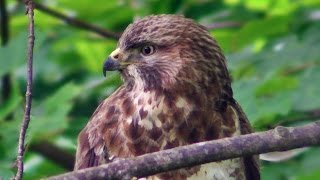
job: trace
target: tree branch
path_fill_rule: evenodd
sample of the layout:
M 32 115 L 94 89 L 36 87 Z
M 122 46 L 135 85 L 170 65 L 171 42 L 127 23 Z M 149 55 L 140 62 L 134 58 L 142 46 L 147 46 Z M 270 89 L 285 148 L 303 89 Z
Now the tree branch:
M 35 8 L 40 11 L 46 13 L 63 21 L 72 26 L 76 27 L 93 32 L 98 34 L 104 37 L 113 39 L 117 40 L 121 37 L 120 36 L 121 33 L 117 33 L 105 30 L 105 29 L 85 22 L 75 18 L 71 17 L 69 17 L 60 12 L 54 10 L 40 3 L 34 2 Z M 225 28 L 228 28 L 239 27 L 243 24 L 239 22 L 228 21 L 226 22 L 219 22 L 211 24 L 206 25 L 206 27 L 210 30 Z
M 32 0 L 25 0 L 25 4 L 27 12 L 29 19 L 29 30 L 28 51 L 28 55 L 27 78 L 26 99 L 26 103 L 25 108 L 24 115 L 20 131 L 19 140 L 18 150 L 17 161 L 16 159 L 18 169 L 15 178 L 17 180 L 21 180 L 23 176 L 24 167 L 23 163 L 23 159 L 25 150 L 25 138 L 27 129 L 29 125 L 32 100 L 32 91 L 33 61 L 33 52 L 35 36 L 34 35 L 34 6 Z
M 229 159 L 243 156 L 247 156 L 274 151 L 281 151 L 308 146 L 320 145 L 320 122 L 316 122 L 305 126 L 285 128 L 286 127 L 278 127 L 273 130 L 234 137 L 199 143 L 191 145 L 180 147 L 144 155 L 134 158 L 120 160 L 107 164 L 96 167 L 76 171 L 48 178 L 48 180 L 69 179 L 130 179 L 133 177 L 143 177 L 181 168 L 193 166 L 211 162 Z
M 313 120 L 313 121 L 318 120 L 320 119 L 320 109 L 315 109 L 313 110 L 299 112 L 303 114 L 301 115 L 295 115 L 295 117 L 290 117 L 279 120 L 275 125 L 270 125 L 268 126 L 270 129 L 278 126 L 285 125 L 283 126 L 290 124 L 288 123 L 302 122 L 308 120 L 308 121 Z
M 114 32 L 108 31 L 100 27 L 84 22 L 75 18 L 69 17 L 65 15 L 39 3 L 34 2 L 36 3 L 34 3 L 36 9 L 42 12 L 52 15 L 52 16 L 64 21 L 66 23 L 72 26 L 73 26 L 86 30 L 94 32 L 102 36 L 107 38 L 111 38 L 117 40 L 120 38 L 120 34 Z
M 227 22 L 218 22 L 206 25 L 206 27 L 210 30 L 220 29 L 225 28 L 232 28 L 239 27 L 243 25 L 243 23 L 239 22 L 229 21 L 225 21 Z
M 41 142 L 33 143 L 30 146 L 30 150 L 34 151 L 44 156 L 48 159 L 58 164 L 62 167 L 68 170 L 73 170 L 75 156 L 73 154 L 69 153 L 53 144 L 47 141 L 39 141 Z

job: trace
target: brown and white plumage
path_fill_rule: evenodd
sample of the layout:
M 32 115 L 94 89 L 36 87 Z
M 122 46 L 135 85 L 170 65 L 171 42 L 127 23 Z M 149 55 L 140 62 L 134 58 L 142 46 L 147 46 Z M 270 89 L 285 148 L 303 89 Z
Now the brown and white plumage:
M 209 34 L 205 27 L 197 24 L 193 21 L 177 15 L 159 15 L 157 16 L 148 16 L 129 25 L 119 40 L 118 47 L 110 56 L 104 65 L 104 70 L 119 70 L 124 81 L 123 85 L 115 92 L 101 103 L 94 113 L 86 126 L 79 135 L 75 169 L 80 169 L 99 165 L 107 162 L 114 157 L 126 158 L 198 142 L 251 133 L 251 129 L 246 117 L 239 106 L 233 98 L 230 79 L 226 66 L 225 58 L 216 42 Z M 169 172 L 150 177 L 147 179 L 260 179 L 259 170 L 256 160 L 252 157 L 245 157 L 208 164 Z

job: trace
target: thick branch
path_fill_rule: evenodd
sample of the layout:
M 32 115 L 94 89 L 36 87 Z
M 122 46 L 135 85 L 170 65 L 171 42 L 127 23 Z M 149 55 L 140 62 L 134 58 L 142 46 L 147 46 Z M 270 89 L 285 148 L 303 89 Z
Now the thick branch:
M 156 174 L 162 172 L 198 165 L 206 163 L 244 156 L 246 156 L 275 151 L 281 151 L 308 146 L 320 145 L 320 122 L 316 122 L 305 126 L 286 128 L 281 126 L 269 131 L 239 136 L 237 137 L 223 139 L 199 143 L 144 155 L 136 158 L 120 160 L 107 164 L 96 167 L 86 169 L 68 173 L 49 178 L 49 180 L 66 179 L 130 179 L 133 177 L 143 177 Z
M 32 0 L 25 0 L 25 3 L 27 12 L 29 19 L 29 32 L 28 49 L 28 53 L 27 74 L 27 78 L 26 99 L 26 103 L 25 108 L 24 115 L 20 131 L 19 140 L 18 150 L 17 161 L 16 160 L 18 169 L 17 172 L 15 179 L 18 180 L 22 179 L 24 167 L 23 163 L 23 159 L 25 150 L 25 138 L 27 129 L 29 125 L 32 100 L 32 91 L 33 63 L 33 52 L 35 36 L 34 35 L 34 8 Z
M 114 32 L 108 31 L 100 27 L 84 22 L 75 18 L 69 17 L 48 7 L 41 4 L 35 2 L 35 8 L 38 10 L 48 14 L 52 15 L 52 16 L 62 20 L 66 23 L 73 26 L 86 30 L 94 32 L 102 36 L 107 38 L 111 38 L 117 40 L 118 38 L 119 40 L 120 34 Z

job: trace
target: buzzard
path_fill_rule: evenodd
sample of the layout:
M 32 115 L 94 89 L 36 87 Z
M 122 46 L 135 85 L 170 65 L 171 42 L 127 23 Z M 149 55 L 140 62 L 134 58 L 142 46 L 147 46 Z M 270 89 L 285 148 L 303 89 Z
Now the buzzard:
M 210 35 L 204 26 L 199 25 L 192 20 L 176 15 L 157 15 L 143 18 L 134 22 L 127 27 L 120 39 L 116 50 L 110 54 L 103 66 L 103 72 L 110 71 L 119 71 L 124 83 L 110 96 L 99 105 L 86 126 L 81 132 L 78 138 L 78 145 L 76 157 L 75 169 L 82 169 L 110 162 L 115 157 L 128 158 L 162 150 L 199 142 L 235 136 L 252 132 L 250 125 L 244 113 L 233 97 L 230 78 L 223 53 L 217 43 Z M 163 173 L 148 177 L 147 179 L 251 179 L 260 179 L 259 170 L 256 157 L 250 156 L 246 157 L 205 164 L 193 167 Z

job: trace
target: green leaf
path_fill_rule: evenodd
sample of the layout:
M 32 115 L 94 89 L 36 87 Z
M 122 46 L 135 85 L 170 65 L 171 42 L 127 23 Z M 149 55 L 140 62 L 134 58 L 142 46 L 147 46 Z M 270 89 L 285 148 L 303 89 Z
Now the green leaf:
M 108 56 L 116 47 L 115 43 L 110 41 L 100 42 L 79 41 L 75 43 L 76 49 L 81 57 L 83 64 L 86 68 L 92 72 L 98 73 L 101 74 L 101 71 L 102 65 L 105 60 Z M 92 49 L 89 52 L 88 49 Z
M 79 95 L 81 91 L 80 87 L 72 83 L 68 83 L 63 86 L 55 92 L 55 93 L 33 108 L 33 114 L 32 119 L 29 130 L 28 135 L 29 138 L 41 139 L 46 138 L 60 132 L 66 128 L 68 124 L 67 120 L 67 116 L 73 106 L 72 99 Z
M 253 123 L 253 122 L 257 121 L 259 117 L 257 113 L 256 113 L 258 110 L 255 99 L 254 92 L 254 88 L 258 86 L 259 85 L 259 81 L 255 79 L 252 79 L 248 80 L 243 80 L 232 83 L 232 87 L 234 92 L 234 96 L 244 110 L 244 111 L 248 117 L 249 121 Z
M 286 92 L 288 91 L 280 92 L 275 92 L 267 96 L 262 96 L 258 97 L 256 94 L 256 89 L 261 87 L 263 85 L 263 81 L 256 79 L 252 79 L 248 80 L 244 80 L 238 81 L 233 84 L 234 95 L 236 99 L 242 107 L 247 115 L 250 122 L 254 124 L 254 126 L 258 126 L 262 124 L 274 122 L 276 115 L 287 115 L 292 108 L 293 104 L 293 96 L 292 92 Z
M 19 133 L 20 128 L 23 115 L 23 109 L 21 108 L 17 109 L 13 115 L 14 119 L 7 121 L 0 122 L 1 131 L 0 132 L 0 144 L 1 144 L 0 148 L 2 149 L 3 157 L 0 156 L 0 161 L 4 160 L 13 162 L 16 157 L 17 153 L 17 149 Z
M 284 76 L 278 75 L 276 75 L 272 77 L 265 80 L 266 81 L 256 88 L 256 92 L 255 90 L 257 96 L 266 96 L 274 94 L 274 93 L 288 91 L 295 89 L 298 85 L 299 82 L 297 78 L 295 77 Z
M 0 47 L 0 67 L 1 65 L 0 72 L 0 77 L 1 77 L 5 74 L 21 66 L 25 63 L 27 46 L 27 33 L 20 33 L 18 36 L 13 39 L 12 40 L 8 45 L 4 47 Z
M 2 104 L 0 104 L 0 122 L 4 120 L 5 117 L 9 114 L 14 112 L 17 108 L 21 107 L 22 101 L 22 96 L 20 95 L 19 88 L 17 82 L 13 81 L 12 80 L 12 85 L 10 93 L 10 97 Z
M 256 10 L 267 10 L 267 9 L 269 6 L 271 2 L 270 0 L 259 1 L 253 0 L 245 0 L 245 4 L 248 8 Z
M 307 153 L 306 153 L 304 157 L 301 161 L 301 168 L 303 171 L 297 175 L 297 180 L 309 180 L 320 179 L 320 152 L 319 148 L 313 148 Z
M 280 162 L 269 162 L 263 161 L 263 168 L 261 168 L 261 171 L 262 179 L 281 179 L 286 180 L 284 179 L 312 180 L 319 179 L 319 171 L 320 173 L 319 165 L 320 161 L 319 156 L 320 152 L 319 148 L 311 148 L 301 154 L 286 161 Z
M 0 67 L 1 65 L 0 72 L 0 76 L 2 76 L 5 74 L 17 69 L 26 63 L 27 55 L 27 45 L 28 41 L 27 40 L 28 36 L 26 32 L 22 33 L 21 33 L 11 40 L 7 46 L 1 47 L 0 48 Z M 37 56 L 43 42 L 45 38 L 44 34 L 39 31 L 35 31 L 36 36 L 35 43 L 34 56 L 36 57 Z
M 5 162 L 0 161 L 0 179 L 3 180 L 8 180 L 12 178 L 13 176 L 14 178 L 14 174 L 12 170 L 9 169 L 11 169 L 9 164 L 7 163 L 3 163 Z
M 318 81 L 320 78 L 320 66 L 318 65 L 314 67 L 308 69 L 303 73 L 300 81 L 300 85 L 295 97 L 295 105 L 294 107 L 296 110 L 303 111 L 316 109 L 320 107 L 320 98 L 318 98 L 320 90 L 320 83 L 319 85 Z
M 247 45 L 257 39 L 264 36 L 267 36 L 279 34 L 286 32 L 288 29 L 288 25 L 290 21 L 289 17 L 270 17 L 262 20 L 252 21 L 246 24 L 239 32 L 234 35 L 234 42 L 236 45 L 237 49 L 239 49 Z
M 275 123 L 275 118 L 279 115 L 284 116 L 288 115 L 293 105 L 293 100 L 292 96 L 293 96 L 291 92 L 277 92 L 279 93 L 275 93 L 270 96 L 260 97 L 256 99 L 257 112 L 255 112 L 257 117 L 257 121 L 253 122 L 257 127 L 261 124 L 270 124 Z
M 309 174 L 299 175 L 297 178 L 296 176 L 296 180 L 311 180 L 320 179 L 320 169 L 318 169 L 312 172 L 307 173 Z
M 52 162 L 37 154 L 31 153 L 29 153 L 27 157 L 25 159 L 25 172 L 24 179 L 29 180 L 40 179 L 46 177 L 55 175 L 60 174 L 65 172 L 66 170 L 62 168 L 58 165 Z M 49 172 L 47 171 L 50 170 Z

